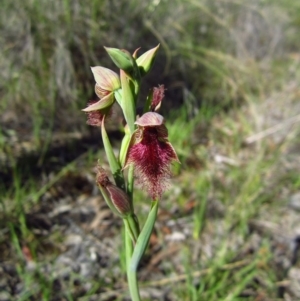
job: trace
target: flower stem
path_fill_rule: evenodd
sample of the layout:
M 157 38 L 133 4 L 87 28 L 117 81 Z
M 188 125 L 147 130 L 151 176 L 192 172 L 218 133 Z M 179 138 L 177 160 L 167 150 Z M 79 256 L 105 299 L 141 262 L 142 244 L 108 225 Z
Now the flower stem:
M 131 164 L 129 167 L 128 175 L 127 192 L 132 202 L 133 198 L 133 192 L 134 176 L 134 166 Z
M 103 120 L 101 130 L 102 139 L 107 158 L 109 163 L 112 174 L 115 180 L 117 186 L 124 190 L 125 187 L 125 183 L 123 175 L 121 166 L 116 157 L 113 151 L 113 149 L 108 136 L 105 128 L 104 119 Z
M 131 238 L 129 226 L 127 221 L 125 220 L 124 219 L 125 231 L 125 237 L 126 257 L 126 263 L 127 277 L 129 288 L 130 293 L 132 301 L 141 301 L 138 284 L 137 277 L 137 271 L 130 268 L 131 266 L 131 257 L 133 253 L 133 243 Z
M 130 231 L 132 235 L 132 237 L 133 243 L 137 243 L 136 242 L 140 233 L 139 224 L 137 217 L 134 213 L 133 214 L 127 217 L 128 226 Z

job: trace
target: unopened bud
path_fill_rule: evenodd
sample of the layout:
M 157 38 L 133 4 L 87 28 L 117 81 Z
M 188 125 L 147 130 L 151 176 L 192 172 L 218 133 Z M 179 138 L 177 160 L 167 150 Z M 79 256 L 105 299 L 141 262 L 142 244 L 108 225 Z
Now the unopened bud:
M 132 56 L 128 51 L 115 48 L 104 47 L 107 52 L 111 58 L 112 60 L 118 68 L 123 70 L 127 73 L 130 73 L 133 69 L 135 65 L 134 60 Z
M 120 217 L 124 218 L 133 213 L 132 212 L 129 196 L 121 189 L 115 185 L 111 183 L 104 169 L 98 166 L 97 171 L 97 176 L 96 181 L 106 202 L 113 212 L 120 216 Z
M 152 68 L 157 51 L 160 45 L 156 46 L 156 47 L 149 50 L 135 60 L 140 70 L 141 77 L 147 74 L 150 70 Z
M 123 217 L 128 215 L 132 213 L 130 205 L 130 200 L 128 196 L 123 190 L 112 184 L 110 184 L 106 186 L 106 188 L 109 194 L 111 200 L 114 206 L 117 210 Z

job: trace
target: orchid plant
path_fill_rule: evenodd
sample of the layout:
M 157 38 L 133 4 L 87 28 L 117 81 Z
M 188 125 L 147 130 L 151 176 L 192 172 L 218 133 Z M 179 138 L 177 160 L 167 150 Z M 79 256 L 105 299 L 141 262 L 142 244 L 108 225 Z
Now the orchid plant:
M 109 173 L 101 167 L 101 161 L 97 168 L 96 182 L 106 202 L 113 212 L 123 219 L 125 230 L 126 262 L 127 276 L 130 294 L 133 301 L 141 300 L 138 286 L 137 269 L 140 261 L 146 249 L 156 220 L 159 201 L 168 185 L 168 181 L 171 175 L 171 164 L 179 161 L 176 153 L 168 139 L 168 132 L 164 122 L 164 117 L 157 113 L 161 105 L 165 90 L 163 85 L 153 88 L 145 101 L 143 113 L 138 116 L 136 108 L 142 78 L 150 71 L 160 45 L 138 57 L 138 48 L 132 55 L 127 51 L 114 48 L 105 48 L 111 59 L 120 70 L 120 75 L 109 69 L 99 66 L 91 68 L 96 82 L 95 87 L 95 92 L 99 99 L 95 101 L 91 101 L 83 111 L 87 113 L 87 124 L 101 128 L 102 140 L 114 182 L 109 179 Z M 121 108 L 125 119 L 124 134 L 118 157 L 113 151 L 105 126 L 106 120 L 110 118 L 113 107 L 116 101 Z M 134 181 L 148 192 L 151 199 L 148 216 L 142 229 L 140 230 L 139 221 L 134 209 Z

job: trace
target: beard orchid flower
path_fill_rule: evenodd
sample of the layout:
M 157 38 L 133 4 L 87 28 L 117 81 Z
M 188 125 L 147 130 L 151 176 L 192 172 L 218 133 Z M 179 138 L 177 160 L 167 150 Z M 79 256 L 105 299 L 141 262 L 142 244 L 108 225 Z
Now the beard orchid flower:
M 118 74 L 111 70 L 103 67 L 98 66 L 91 68 L 96 82 L 95 89 L 95 93 L 100 99 L 97 101 L 93 101 L 89 102 L 87 107 L 83 111 L 87 113 L 88 117 L 87 124 L 95 126 L 101 126 L 104 116 L 107 116 L 115 100 L 114 90 L 115 91 L 121 88 L 120 80 Z
M 153 112 L 148 112 L 141 116 L 135 123 L 138 127 L 132 137 L 126 159 L 124 169 L 132 163 L 134 166 L 135 174 L 137 177 L 137 181 L 142 187 L 146 189 L 153 200 L 160 198 L 163 192 L 167 187 L 171 174 L 170 166 L 173 161 L 180 162 L 172 145 L 168 140 L 168 132 L 166 127 L 164 124 L 164 118 L 160 114 Z

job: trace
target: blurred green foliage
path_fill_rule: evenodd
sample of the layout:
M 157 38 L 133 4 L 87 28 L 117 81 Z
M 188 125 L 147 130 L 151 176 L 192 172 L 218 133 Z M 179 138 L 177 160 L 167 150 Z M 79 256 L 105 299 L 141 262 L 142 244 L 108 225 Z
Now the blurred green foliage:
M 5 129 L 10 127 L 23 131 L 28 135 L 34 134 L 37 138 L 43 129 L 70 131 L 83 128 L 84 115 L 80 111 L 94 95 L 90 66 L 101 65 L 112 67 L 103 48 L 105 46 L 125 48 L 132 52 L 140 46 L 143 52 L 161 42 L 161 47 L 155 68 L 145 87 L 145 92 L 150 87 L 164 82 L 168 90 L 165 105 L 166 109 L 177 107 L 184 101 L 186 91 L 194 96 L 194 107 L 198 108 L 204 100 L 221 107 L 239 103 L 251 89 L 259 92 L 265 80 L 254 61 L 280 58 L 291 40 L 294 29 L 288 30 L 291 25 L 297 23 L 298 16 L 292 8 L 298 6 L 291 1 L 254 1 L 250 3 L 243 1 L 174 0 L 171 5 L 167 0 L 155 1 L 120 1 L 96 0 L 90 1 L 76 0 L 50 1 L 44 0 L 8 1 L 4 0 L 0 14 L 0 46 L 2 50 L 0 57 L 1 124 Z M 288 16 L 289 11 L 293 11 L 293 19 Z

